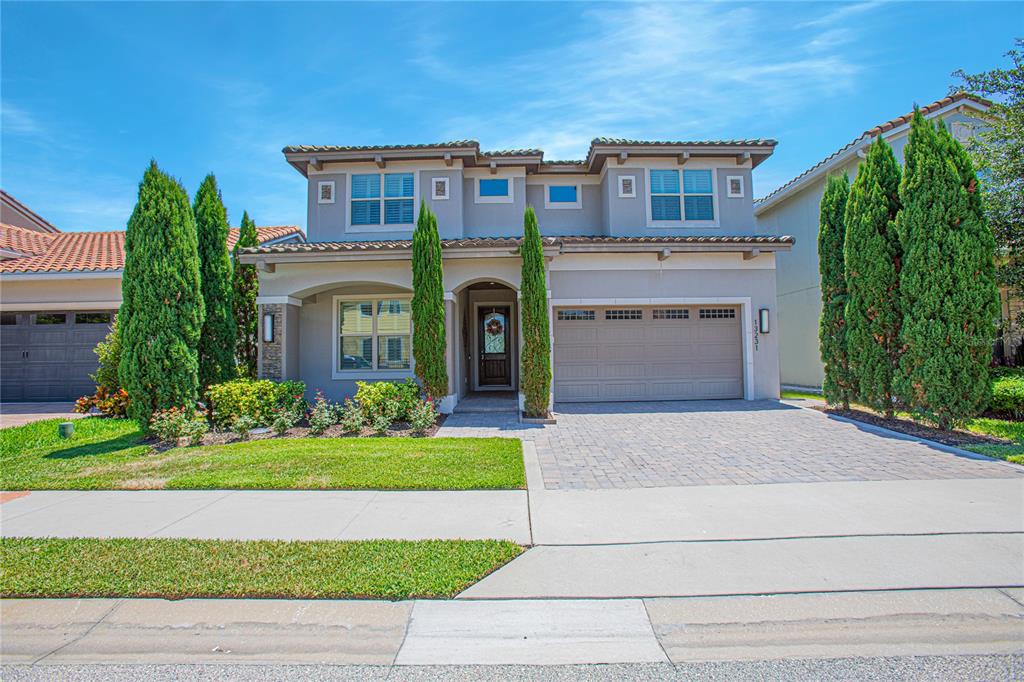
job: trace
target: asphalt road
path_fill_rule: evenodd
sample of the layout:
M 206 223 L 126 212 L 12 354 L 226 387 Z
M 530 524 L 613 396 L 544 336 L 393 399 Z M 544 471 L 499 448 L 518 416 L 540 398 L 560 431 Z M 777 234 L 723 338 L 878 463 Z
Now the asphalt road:
M 845 658 L 702 663 L 557 666 L 344 666 L 170 665 L 79 665 L 1 666 L 0 671 L 5 682 L 125 682 L 139 680 L 150 682 L 205 682 L 209 681 L 268 682 L 299 680 L 310 682 L 355 680 L 401 682 L 440 680 L 455 682 L 474 680 L 591 681 L 701 680 L 731 682 L 778 680 L 858 681 L 889 680 L 939 681 L 946 682 L 1024 680 L 1024 654 L 1012 655 Z

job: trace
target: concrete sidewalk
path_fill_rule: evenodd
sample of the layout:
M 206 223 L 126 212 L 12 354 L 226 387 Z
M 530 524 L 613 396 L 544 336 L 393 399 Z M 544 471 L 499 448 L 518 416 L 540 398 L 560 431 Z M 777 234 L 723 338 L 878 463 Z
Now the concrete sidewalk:
M 377 539 L 507 539 L 522 544 L 531 544 L 527 491 L 57 491 L 34 491 L 0 504 L 0 533 L 4 536 L 66 537 L 180 537 L 219 539 L 348 540 Z
M 931 591 L 681 599 L 366 602 L 362 601 L 212 600 L 11 600 L 0 602 L 0 657 L 3 663 L 71 664 L 118 663 L 372 664 L 385 666 L 507 664 L 651 663 L 857 656 L 995 654 L 1019 653 L 1024 636 L 1024 590 L 952 590 Z

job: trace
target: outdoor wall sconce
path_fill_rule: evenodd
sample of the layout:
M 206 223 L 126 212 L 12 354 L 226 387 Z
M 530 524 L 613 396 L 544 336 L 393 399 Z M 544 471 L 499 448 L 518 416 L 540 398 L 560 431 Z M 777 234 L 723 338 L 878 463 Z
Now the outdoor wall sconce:
M 759 311 L 759 332 L 762 334 L 768 334 L 770 330 L 769 309 L 765 308 L 761 308 Z
M 272 313 L 268 313 L 263 315 L 263 341 L 267 343 L 272 343 L 274 340 L 274 318 Z

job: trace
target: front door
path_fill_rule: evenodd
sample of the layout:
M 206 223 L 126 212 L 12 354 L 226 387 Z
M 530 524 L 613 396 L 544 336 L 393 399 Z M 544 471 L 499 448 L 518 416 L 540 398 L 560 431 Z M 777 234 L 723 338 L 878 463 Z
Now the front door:
M 478 381 L 480 387 L 502 387 L 511 388 L 511 357 L 510 338 L 508 321 L 510 308 L 506 306 L 489 306 L 478 309 L 478 331 L 479 343 L 478 354 L 479 358 Z

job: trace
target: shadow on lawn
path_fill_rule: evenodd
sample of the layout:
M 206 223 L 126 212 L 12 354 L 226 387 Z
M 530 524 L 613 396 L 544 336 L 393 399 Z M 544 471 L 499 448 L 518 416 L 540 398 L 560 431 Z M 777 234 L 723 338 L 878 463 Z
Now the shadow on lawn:
M 134 432 L 119 437 L 97 442 L 72 446 L 61 450 L 57 450 L 48 454 L 43 458 L 50 459 L 65 459 L 112 454 L 138 446 L 145 445 L 145 440 L 140 432 Z

